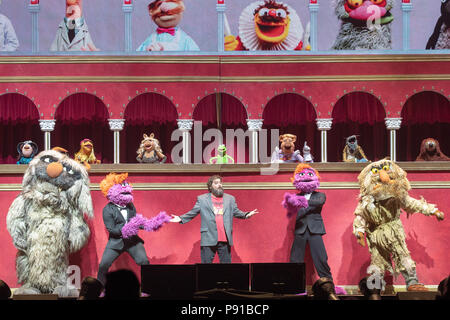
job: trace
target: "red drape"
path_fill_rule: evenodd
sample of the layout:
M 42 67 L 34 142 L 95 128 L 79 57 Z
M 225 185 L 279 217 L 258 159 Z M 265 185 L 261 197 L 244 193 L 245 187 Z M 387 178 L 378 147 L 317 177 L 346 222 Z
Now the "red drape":
M 388 133 L 384 121 L 386 117 L 385 111 L 380 101 L 371 94 L 364 92 L 355 92 L 343 96 L 336 104 L 333 109 L 332 115 L 333 121 L 331 130 L 328 133 L 328 162 L 337 162 L 342 161 L 342 152 L 346 143 L 345 138 L 352 135 L 358 135 L 358 143 L 363 149 L 368 159 L 373 161 L 381 159 L 389 155 L 389 148 Z
M 40 130 L 39 121 L 39 114 L 38 110 L 32 101 L 28 98 L 20 94 L 14 93 L 0 95 L 0 135 L 2 142 L 0 145 L 0 163 L 7 164 L 12 164 L 16 163 L 18 154 L 17 149 L 17 144 L 26 140 L 33 140 L 38 146 L 40 152 L 44 147 L 44 133 Z
M 247 130 L 247 122 L 246 124 L 247 113 L 243 105 L 237 98 L 225 93 L 219 93 L 220 97 L 221 113 L 219 124 L 217 117 L 217 99 L 216 94 L 209 95 L 202 99 L 197 105 L 193 113 L 193 119 L 196 121 L 202 121 L 202 133 L 209 129 L 219 129 L 223 137 L 223 142 L 227 147 L 227 154 L 233 157 L 236 163 L 249 162 L 249 138 L 245 138 L 245 143 L 240 143 L 234 138 L 234 147 L 232 141 L 227 141 L 226 132 L 227 129 L 234 129 L 232 130 L 242 129 L 245 133 Z M 195 146 L 200 141 L 195 141 L 193 132 L 191 132 L 191 151 L 191 160 L 193 163 L 195 159 L 194 154 Z M 210 144 L 214 142 L 218 145 L 217 141 L 202 141 L 202 152 Z M 206 163 L 209 163 L 209 158 L 216 155 L 214 151 L 206 158 Z M 204 163 L 205 159 L 202 158 Z
M 430 91 L 425 91 L 414 95 L 408 99 L 403 108 L 401 114 L 402 120 L 402 124 L 398 133 L 397 154 L 398 161 L 414 161 L 419 154 L 422 140 L 428 138 L 433 138 L 439 141 L 442 152 L 450 157 L 450 102 L 446 97 L 438 93 Z
M 144 133 L 148 135 L 154 132 L 155 138 L 159 140 L 163 152 L 167 157 L 166 163 L 171 163 L 171 149 L 178 143 L 182 143 L 177 141 L 171 142 L 171 136 L 172 132 L 177 129 L 177 112 L 175 107 L 171 101 L 166 97 L 162 95 L 154 93 L 145 93 L 134 98 L 126 107 L 124 117 L 125 121 L 125 125 L 124 129 L 121 133 L 121 150 L 120 157 L 122 163 L 137 163 L 136 158 L 136 153 L 143 138 Z
M 300 150 L 303 156 L 302 150 L 305 140 L 311 150 L 315 162 L 320 161 L 320 134 L 317 128 L 315 121 L 317 117 L 314 107 L 307 99 L 300 95 L 292 93 L 285 93 L 277 96 L 270 100 L 266 106 L 263 113 L 263 128 L 268 130 L 267 136 L 268 140 L 267 147 L 270 148 L 270 130 L 275 129 L 279 129 L 279 135 L 288 133 L 297 135 L 296 150 Z M 266 156 L 270 157 L 270 153 Z M 267 151 L 272 153 L 272 150 Z
M 102 100 L 95 96 L 87 93 L 78 93 L 70 96 L 63 100 L 57 108 L 55 116 L 56 122 L 55 129 L 51 135 L 51 143 L 52 147 L 59 146 L 68 150 L 71 157 L 80 150 L 80 141 L 86 138 L 92 139 L 94 146 L 94 151 L 97 158 L 103 163 L 113 163 L 113 132 L 110 130 L 108 122 L 108 111 Z

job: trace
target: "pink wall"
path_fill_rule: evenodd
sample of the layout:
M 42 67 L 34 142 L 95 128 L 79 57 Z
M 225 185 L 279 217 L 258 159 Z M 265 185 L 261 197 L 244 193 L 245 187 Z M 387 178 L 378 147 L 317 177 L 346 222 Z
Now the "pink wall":
M 248 220 L 234 219 L 234 239 L 235 245 L 232 250 L 232 262 L 288 262 L 293 235 L 294 219 L 288 219 L 280 204 L 284 193 L 290 190 L 258 190 L 258 182 L 289 181 L 292 172 L 281 172 L 274 176 L 264 176 L 252 174 L 225 176 L 225 189 L 227 182 L 256 182 L 250 190 L 230 189 L 226 191 L 235 196 L 240 210 L 258 209 L 261 213 Z M 367 247 L 360 247 L 352 234 L 353 212 L 357 204 L 358 188 L 338 189 L 328 185 L 323 191 L 328 198 L 322 212 L 327 232 L 324 238 L 329 258 L 329 263 L 337 285 L 356 285 L 364 275 L 370 261 L 370 257 Z M 450 229 L 449 219 L 439 222 L 434 218 L 416 214 L 407 219 L 404 213 L 402 219 L 406 235 L 406 241 L 412 257 L 416 261 L 419 280 L 428 285 L 436 285 L 447 276 L 450 269 L 448 233 Z M 198 217 L 186 225 L 172 224 L 164 226 L 160 231 L 153 233 L 140 232 L 140 236 L 145 240 L 145 247 L 151 264 L 191 264 L 200 262 L 200 218 Z M 162 210 L 174 214 L 181 214 L 190 210 L 194 205 L 196 196 L 202 194 L 205 190 L 149 190 L 135 191 L 135 205 L 138 212 L 150 218 Z M 92 191 L 95 216 L 89 223 L 91 230 L 91 237 L 87 246 L 71 257 L 71 263 L 81 265 L 82 277 L 89 275 L 96 276 L 99 264 L 108 236 L 102 221 L 102 210 L 107 201 L 99 191 Z M 0 220 L 0 250 L 2 254 L 0 266 L 0 277 L 12 287 L 17 287 L 14 261 L 16 252 L 9 234 L 6 229 L 6 219 L 7 209 L 19 192 L 15 191 L 1 191 L 1 202 L 3 208 Z M 422 196 L 431 203 L 436 203 L 441 210 L 446 213 L 450 212 L 450 200 L 446 195 L 448 189 L 441 188 L 433 189 L 412 189 L 411 196 L 418 198 Z M 323 182 L 356 182 L 355 178 L 356 172 L 333 172 L 321 171 Z M 210 174 L 200 174 L 188 176 L 169 175 L 168 182 L 181 182 L 204 183 Z M 128 255 L 124 254 L 114 264 L 112 269 L 127 267 L 139 274 L 139 269 Z M 163 180 L 150 175 L 134 174 L 128 179 L 132 183 L 151 183 Z M 317 277 L 313 267 L 311 257 L 308 252 L 306 256 L 307 272 L 307 284 L 312 284 Z M 411 182 L 415 181 L 426 180 L 428 172 L 419 172 L 409 175 Z M 394 280 L 387 276 L 388 283 L 404 285 L 403 277 Z M 90 180 L 95 186 L 104 175 L 96 173 Z M 446 181 L 446 175 L 434 175 L 429 180 L 436 181 Z M 1 178 L 0 183 L 7 183 L 11 178 Z

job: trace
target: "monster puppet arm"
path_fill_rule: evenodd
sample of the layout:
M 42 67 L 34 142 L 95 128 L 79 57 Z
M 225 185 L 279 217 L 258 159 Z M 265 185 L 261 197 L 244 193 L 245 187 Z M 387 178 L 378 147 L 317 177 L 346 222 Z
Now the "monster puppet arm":
M 134 217 L 130 219 L 128 223 L 124 225 L 121 231 L 123 238 L 129 238 L 137 234 L 140 229 L 144 229 L 145 231 L 154 232 L 158 230 L 166 223 L 172 218 L 165 213 L 167 212 L 160 212 L 157 216 L 149 219 L 140 214 L 138 214 Z
M 355 217 L 353 221 L 353 233 L 357 238 L 358 242 L 361 246 L 365 246 L 365 244 L 364 235 L 367 229 L 367 225 L 366 221 L 363 216 L 364 209 L 365 211 L 368 205 L 369 206 L 374 206 L 373 203 L 373 198 L 371 197 L 363 197 L 356 208 L 354 213 Z
M 25 209 L 25 201 L 22 195 L 21 195 L 15 199 L 9 209 L 7 216 L 7 229 L 11 236 L 13 241 L 14 246 L 19 250 L 24 251 L 27 249 L 27 226 L 26 219 L 27 213 Z
M 403 200 L 401 204 L 403 209 L 407 212 L 408 216 L 414 213 L 419 212 L 427 216 L 434 215 L 439 220 L 444 220 L 444 213 L 442 212 L 433 204 L 428 203 L 422 196 L 420 200 L 410 197 L 408 194 Z

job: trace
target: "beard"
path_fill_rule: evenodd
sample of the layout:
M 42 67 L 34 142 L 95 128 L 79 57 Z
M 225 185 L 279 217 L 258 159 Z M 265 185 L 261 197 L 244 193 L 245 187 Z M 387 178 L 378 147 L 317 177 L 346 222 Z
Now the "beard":
M 211 192 L 214 196 L 219 198 L 222 197 L 223 197 L 224 192 L 223 188 L 219 188 L 217 189 L 213 188 L 212 187 Z

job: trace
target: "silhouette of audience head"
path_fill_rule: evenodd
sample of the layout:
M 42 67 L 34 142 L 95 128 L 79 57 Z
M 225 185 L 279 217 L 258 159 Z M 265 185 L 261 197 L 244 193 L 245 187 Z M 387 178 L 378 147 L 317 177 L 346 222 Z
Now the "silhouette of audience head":
M 359 289 L 364 296 L 366 300 L 381 300 L 381 289 L 375 289 L 377 288 L 370 289 L 368 288 L 367 283 L 368 276 L 362 278 L 359 283 Z
M 109 300 L 118 299 L 124 300 L 125 299 L 130 300 L 139 299 L 140 295 L 140 284 L 138 279 L 132 270 L 122 269 L 115 271 L 110 272 L 106 275 L 105 294 L 105 299 Z
M 450 300 L 450 293 L 449 286 L 450 276 L 441 281 L 439 284 L 438 289 L 438 294 L 436 297 L 437 300 Z
M 101 282 L 97 279 L 93 277 L 88 276 L 83 279 L 80 290 L 79 297 L 80 300 L 95 300 L 99 298 L 101 293 L 103 289 L 103 286 Z
M 2 280 L 0 280 L 0 300 L 5 300 L 9 299 L 11 295 L 11 291 L 8 285 Z

